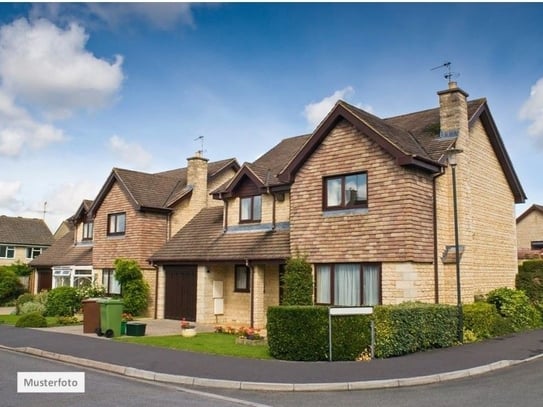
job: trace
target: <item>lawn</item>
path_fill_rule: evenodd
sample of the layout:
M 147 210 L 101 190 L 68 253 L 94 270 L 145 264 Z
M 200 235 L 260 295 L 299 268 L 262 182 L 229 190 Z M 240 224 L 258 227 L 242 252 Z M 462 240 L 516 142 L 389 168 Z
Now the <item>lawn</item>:
M 235 343 L 236 335 L 223 334 L 217 333 L 199 333 L 194 337 L 184 337 L 180 335 L 160 336 L 140 336 L 142 337 L 126 336 L 114 338 L 119 341 L 173 349 L 205 353 L 244 358 L 263 359 L 272 359 L 269 354 L 267 345 L 259 345 L 255 346 L 238 344 Z

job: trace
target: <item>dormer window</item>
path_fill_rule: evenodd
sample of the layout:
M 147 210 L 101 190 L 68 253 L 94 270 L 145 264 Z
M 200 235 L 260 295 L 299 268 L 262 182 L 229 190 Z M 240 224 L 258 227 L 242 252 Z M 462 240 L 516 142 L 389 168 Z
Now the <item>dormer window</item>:
M 87 222 L 83 224 L 82 231 L 82 240 L 85 241 L 89 241 L 93 239 L 93 222 L 91 221 L 92 222 Z
M 262 199 L 261 195 L 240 198 L 240 223 L 249 222 L 261 222 L 261 215 Z

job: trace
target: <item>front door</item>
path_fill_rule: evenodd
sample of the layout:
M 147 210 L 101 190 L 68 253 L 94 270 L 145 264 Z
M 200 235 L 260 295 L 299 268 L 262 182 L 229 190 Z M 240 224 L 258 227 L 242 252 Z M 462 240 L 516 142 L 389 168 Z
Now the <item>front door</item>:
M 38 293 L 42 291 L 43 290 L 51 290 L 52 286 L 52 273 L 51 269 L 38 269 L 37 272 L 37 291 Z
M 197 277 L 197 266 L 193 265 L 186 266 L 184 265 L 176 266 L 165 266 L 165 306 L 164 319 L 171 319 L 180 320 L 184 318 L 188 321 L 196 321 L 196 299 Z

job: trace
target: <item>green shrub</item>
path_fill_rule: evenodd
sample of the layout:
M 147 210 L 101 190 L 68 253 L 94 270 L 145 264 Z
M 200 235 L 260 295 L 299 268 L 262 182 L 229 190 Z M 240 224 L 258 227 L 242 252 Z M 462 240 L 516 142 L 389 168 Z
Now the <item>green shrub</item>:
M 14 300 L 18 297 L 25 292 L 25 288 L 21 283 L 18 276 L 12 271 L 6 268 L 8 267 L 2 267 L 0 270 L 0 306 Z
M 376 335 L 375 352 L 375 357 L 384 358 L 402 355 L 428 349 L 449 347 L 453 345 L 457 339 L 458 314 L 456 306 L 415 303 L 404 303 L 406 304 L 374 307 L 374 315 Z
M 510 326 L 513 332 L 528 330 L 537 328 L 541 326 L 541 314 L 530 301 L 527 295 L 522 291 L 503 287 L 491 291 L 487 296 L 487 302 L 495 305 L 498 312 L 506 321 Z
M 62 286 L 51 290 L 48 294 L 45 310 L 45 316 L 72 316 L 81 308 L 81 302 L 75 287 Z
M 18 276 L 30 276 L 32 271 L 32 267 L 31 267 L 27 264 L 22 262 L 18 259 L 17 261 L 8 266 L 6 266 L 6 269 L 13 272 Z
M 125 259 L 119 258 L 114 261 L 115 269 L 114 276 L 123 288 L 125 284 L 131 281 L 139 280 L 143 280 L 143 275 L 141 271 L 140 267 L 137 261 L 132 259 Z
M 15 304 L 16 304 L 16 315 L 17 315 L 21 314 L 20 310 L 22 305 L 28 302 L 30 302 L 34 301 L 34 295 L 30 293 L 24 293 L 18 297 Z
M 59 316 L 57 319 L 57 324 L 62 325 L 70 325 L 79 324 L 79 320 L 77 317 L 73 316 L 72 317 L 68 316 Z
M 477 339 L 487 339 L 502 334 L 502 318 L 493 304 L 482 302 L 475 302 L 475 303 L 463 305 L 463 313 L 464 329 L 471 331 Z
M 305 258 L 299 256 L 297 257 L 288 259 L 286 265 L 282 283 L 284 291 L 283 300 L 284 305 L 313 305 L 313 283 L 312 268 Z
M 82 300 L 90 298 L 98 298 L 105 297 L 106 292 L 104 287 L 95 283 L 96 284 L 87 284 L 76 288 L 78 295 L 78 297 Z
M 535 304 L 543 304 L 543 260 L 527 260 L 519 267 L 519 271 L 516 277 L 516 288 L 525 292 L 529 299 Z
M 146 311 L 149 299 L 149 287 L 147 283 L 141 279 L 137 280 L 129 281 L 123 285 L 123 308 L 124 312 L 134 315 L 140 315 Z
M 19 315 L 23 315 L 31 313 L 39 313 L 43 315 L 45 311 L 45 307 L 46 306 L 41 303 L 33 301 L 29 301 L 31 302 L 25 302 L 20 308 Z
M 42 315 L 38 313 L 28 313 L 30 314 L 23 315 L 18 319 L 15 325 L 17 327 L 28 327 L 32 328 L 47 327 L 47 322 L 46 318 Z
M 320 361 L 329 360 L 329 337 L 328 318 L 329 308 L 318 306 L 277 306 L 268 308 L 267 338 L 270 355 L 277 359 L 303 361 Z M 370 328 L 370 321 L 368 316 L 342 316 L 332 318 L 332 340 L 333 348 L 332 352 L 333 360 L 354 360 L 367 348 L 371 345 Z

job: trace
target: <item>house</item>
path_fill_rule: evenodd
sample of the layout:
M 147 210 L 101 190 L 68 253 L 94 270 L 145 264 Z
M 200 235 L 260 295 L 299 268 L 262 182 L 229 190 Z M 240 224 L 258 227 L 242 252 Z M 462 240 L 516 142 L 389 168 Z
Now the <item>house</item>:
M 94 202 L 90 200 L 84 200 L 74 215 L 62 223 L 55 234 L 59 236 L 52 245 L 39 256 L 29 263 L 35 270 L 31 292 L 38 293 L 44 290 L 49 290 L 61 286 L 69 286 L 76 287 L 87 284 L 92 284 L 97 278 L 96 273 L 93 273 L 92 260 L 92 228 L 93 222 L 88 211 Z
M 518 259 L 520 261 L 531 258 L 541 258 L 541 254 L 543 249 L 543 206 L 535 204 L 533 204 L 516 219 L 517 231 Z
M 40 254 L 53 243 L 53 236 L 45 222 L 41 219 L 17 217 L 10 217 L 3 215 L 0 218 L 0 266 L 5 265 L 10 265 L 18 261 L 27 263 Z
M 447 90 L 438 92 L 439 108 L 382 119 L 343 101 L 338 102 L 312 134 L 284 140 L 252 164 L 244 164 L 233 179 L 214 191 L 213 197 L 223 202 L 224 206 L 204 209 L 149 258 L 158 269 L 157 316 L 161 318 L 182 317 L 208 323 L 238 323 L 265 327 L 267 307 L 281 302 L 280 276 L 288 256 L 304 255 L 313 266 L 315 286 L 314 303 L 345 306 L 387 304 L 414 301 L 456 303 L 456 229 L 458 233 L 462 298 L 463 302 L 472 302 L 475 295 L 503 286 L 513 287 L 517 268 L 515 204 L 524 202 L 526 198 L 485 99 L 467 100 L 468 94 L 451 81 Z M 455 165 L 446 156 L 451 151 L 458 152 Z M 453 168 L 455 177 L 456 211 L 453 196 Z

